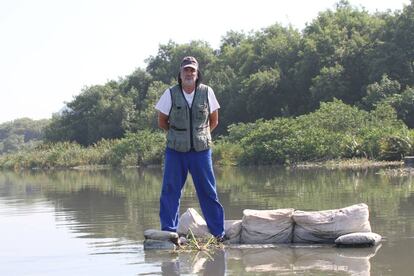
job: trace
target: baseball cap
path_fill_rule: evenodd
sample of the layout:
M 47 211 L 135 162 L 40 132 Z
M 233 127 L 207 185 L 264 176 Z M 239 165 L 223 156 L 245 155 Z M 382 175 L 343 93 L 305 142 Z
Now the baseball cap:
M 194 57 L 190 56 L 187 56 L 183 58 L 180 66 L 181 69 L 188 67 L 191 67 L 197 70 L 198 70 L 198 62 Z

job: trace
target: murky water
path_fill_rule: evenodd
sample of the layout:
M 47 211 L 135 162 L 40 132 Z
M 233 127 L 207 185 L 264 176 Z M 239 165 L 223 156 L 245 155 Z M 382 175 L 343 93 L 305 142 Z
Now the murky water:
M 412 178 L 381 176 L 374 170 L 291 170 L 280 168 L 263 167 L 259 168 L 229 168 L 216 170 L 220 198 L 226 212 L 226 219 L 241 219 L 243 209 L 261 209 L 292 208 L 304 210 L 317 210 L 339 208 L 362 202 L 369 204 L 372 230 L 383 236 L 382 244 L 373 248 L 336 248 L 329 245 L 308 247 L 279 245 L 266 247 L 252 246 L 230 247 L 212 252 L 199 252 L 181 253 L 143 250 L 143 230 L 151 228 L 159 228 L 158 213 L 158 203 L 162 171 L 158 169 L 83 172 L 75 171 L 25 172 L 20 173 L 0 172 L 0 275 L 298 275 L 412 275 L 414 268 L 414 189 Z M 182 199 L 181 208 L 195 207 L 199 211 L 198 203 L 190 178 Z

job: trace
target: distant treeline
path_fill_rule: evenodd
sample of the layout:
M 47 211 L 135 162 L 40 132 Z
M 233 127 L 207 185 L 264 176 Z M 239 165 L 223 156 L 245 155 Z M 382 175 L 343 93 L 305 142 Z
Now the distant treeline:
M 138 68 L 131 74 L 117 80 L 109 81 L 105 84 L 87 87 L 67 105 L 63 111 L 54 115 L 49 124 L 44 128 L 43 137 L 46 142 L 74 142 L 84 146 L 96 145 L 102 140 L 123 139 L 129 135 L 144 133 L 157 133 L 155 103 L 166 88 L 175 84 L 179 64 L 183 56 L 190 55 L 196 56 L 199 61 L 205 83 L 213 88 L 220 103 L 220 123 L 214 134 L 222 137 L 218 144 L 226 141 L 233 146 L 244 141 L 250 156 L 241 158 L 245 163 L 282 163 L 290 161 L 349 156 L 390 159 L 379 153 L 380 144 L 375 145 L 376 150 L 361 147 L 366 136 L 359 131 L 367 128 L 367 120 L 373 122 L 372 114 L 378 114 L 377 123 L 392 118 L 391 127 L 382 133 L 379 127 L 375 135 L 377 143 L 399 144 L 400 156 L 409 153 L 413 144 L 408 128 L 414 128 L 414 0 L 400 11 L 370 14 L 366 10 L 354 7 L 346 1 L 340 1 L 334 10 L 323 11 L 301 31 L 276 24 L 258 31 L 248 33 L 229 31 L 222 39 L 219 49 L 212 49 L 207 42 L 193 41 L 187 44 L 178 44 L 172 41 L 159 47 L 157 55 L 148 57 L 146 69 Z M 349 153 L 339 153 L 338 137 L 334 136 L 327 138 L 318 150 L 308 149 L 306 155 L 299 157 L 303 152 L 285 152 L 293 144 L 277 142 L 288 128 L 307 127 L 305 132 L 291 131 L 289 139 L 299 134 L 307 135 L 296 139 L 299 146 L 302 139 L 314 137 L 316 143 L 324 127 L 315 126 L 316 122 L 301 119 L 315 112 L 323 112 L 327 102 L 332 102 L 332 106 L 352 110 L 351 114 L 371 114 L 358 116 L 362 121 L 351 121 L 356 131 L 346 132 L 349 145 L 341 145 L 349 149 Z M 262 150 L 267 161 L 257 160 L 251 155 Z M 271 131 L 258 141 L 254 131 Z M 348 118 L 337 117 L 338 123 L 349 122 Z M 331 116 L 341 116 L 340 110 L 332 110 Z M 323 148 L 332 148 L 333 144 L 338 150 L 337 154 Z M 263 139 L 271 141 L 259 146 Z M 234 148 L 233 154 L 237 155 L 238 148 Z M 291 122 L 302 122 L 298 126 Z M 397 140 L 391 140 L 392 133 Z M 391 128 L 398 132 L 390 133 Z M 342 124 L 348 131 L 350 127 Z M 402 132 L 396 129 L 397 124 Z
M 46 119 L 40 120 L 34 120 L 27 118 L 21 118 L 13 121 L 0 124 L 0 154 L 12 153 L 21 150 L 32 148 L 42 143 L 44 129 L 51 121 Z

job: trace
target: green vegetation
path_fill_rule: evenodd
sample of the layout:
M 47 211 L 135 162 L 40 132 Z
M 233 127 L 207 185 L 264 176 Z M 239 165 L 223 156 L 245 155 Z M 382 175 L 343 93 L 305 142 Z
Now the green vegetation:
M 217 142 L 215 146 L 216 161 L 220 164 L 288 164 L 297 162 L 360 157 L 378 160 L 398 160 L 408 154 L 413 154 L 414 98 L 414 0 L 400 11 L 371 14 L 343 0 L 333 10 L 323 11 L 301 31 L 275 24 L 258 31 L 248 33 L 231 31 L 224 35 L 219 49 L 213 49 L 204 41 L 195 41 L 185 44 L 169 43 L 159 46 L 158 53 L 148 58 L 146 69 L 139 68 L 122 79 L 109 81 L 105 84 L 87 87 L 67 105 L 60 114 L 55 114 L 49 123 L 41 128 L 44 144 L 35 148 L 22 146 L 22 136 L 4 135 L 0 126 L 0 151 L 8 154 L 0 156 L 0 168 L 64 167 L 91 165 L 129 166 L 162 163 L 162 134 L 157 131 L 157 121 L 154 105 L 165 89 L 174 84 L 179 62 L 185 54 L 198 57 L 204 78 L 204 82 L 212 86 L 221 105 L 219 126 L 214 133 Z
M 41 143 L 43 130 L 49 122 L 48 120 L 39 120 L 35 121 L 28 118 L 21 118 L 13 121 L 0 124 L 0 155 L 3 154 L 16 152 L 25 149 L 32 148 Z
M 13 154 L 4 155 L 0 156 L 0 167 L 9 169 L 44 168 L 42 169 L 57 168 L 70 168 L 82 166 L 99 166 L 103 165 L 115 167 L 124 166 L 143 166 L 153 164 L 161 164 L 162 157 L 165 144 L 165 137 L 163 133 L 159 132 L 142 131 L 137 133 L 128 133 L 125 138 L 113 140 L 107 140 L 103 139 L 96 143 L 88 147 L 84 147 L 77 143 L 71 142 L 62 142 L 42 144 L 35 148 L 18 152 Z
M 254 123 L 238 123 L 229 127 L 229 134 L 216 141 L 214 156 L 216 163 L 223 165 L 252 164 L 258 165 L 271 164 L 289 164 L 307 161 L 316 161 L 345 158 L 361 158 L 381 160 L 401 160 L 402 156 L 414 154 L 414 131 L 409 129 L 402 121 L 398 119 L 394 109 L 388 104 L 380 104 L 373 110 L 369 112 L 347 105 L 337 99 L 332 102 L 322 103 L 320 108 L 314 112 L 294 118 L 277 118 L 270 120 L 259 120 Z M 161 164 L 165 145 L 165 134 L 159 131 L 153 132 L 145 130 L 134 133 L 127 133 L 124 138 L 111 140 L 104 139 L 86 148 L 77 143 L 63 142 L 42 144 L 36 148 L 12 154 L 0 156 L 0 167 L 17 169 L 26 168 L 63 168 L 89 165 L 130 166 L 139 166 L 155 164 Z
M 320 108 L 314 112 L 294 118 L 277 118 L 267 121 L 259 120 L 254 123 L 240 123 L 229 128 L 229 135 L 219 140 L 219 159 L 225 163 L 229 163 L 228 157 L 232 158 L 232 163 L 251 164 L 287 164 L 305 161 L 317 161 L 330 159 L 364 157 L 369 159 L 388 160 L 401 160 L 402 156 L 413 154 L 414 142 L 413 130 L 409 130 L 405 124 L 398 119 L 393 108 L 385 104 L 378 105 L 373 111 L 367 112 L 345 104 L 338 100 L 327 103 L 322 103 Z M 226 150 L 221 149 L 230 143 L 234 145 Z

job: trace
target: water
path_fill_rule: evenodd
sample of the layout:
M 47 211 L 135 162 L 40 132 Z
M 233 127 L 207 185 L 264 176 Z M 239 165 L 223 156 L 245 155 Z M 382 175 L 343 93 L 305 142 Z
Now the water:
M 369 248 L 336 248 L 329 245 L 311 247 L 278 245 L 229 247 L 211 252 L 168 252 L 143 250 L 143 230 L 151 228 L 159 228 L 158 203 L 162 172 L 159 168 L 141 170 L 103 171 L 0 172 L 0 275 L 258 275 L 412 275 L 414 250 L 414 190 L 412 177 L 393 177 L 377 174 L 378 170 L 293 170 L 271 167 L 255 168 L 216 168 L 219 196 L 226 212 L 226 219 L 241 219 L 243 209 L 263 209 L 292 208 L 304 210 L 318 210 L 339 208 L 362 202 L 369 205 L 372 230 L 384 236 L 380 246 Z M 182 210 L 193 207 L 200 211 L 190 177 L 185 188 L 181 206 Z

